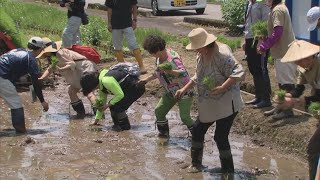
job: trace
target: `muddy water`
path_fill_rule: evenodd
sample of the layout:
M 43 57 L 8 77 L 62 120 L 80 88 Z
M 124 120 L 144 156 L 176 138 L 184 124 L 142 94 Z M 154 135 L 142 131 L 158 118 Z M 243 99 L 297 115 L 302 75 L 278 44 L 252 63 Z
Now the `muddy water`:
M 30 104 L 28 93 L 22 93 L 27 119 L 28 135 L 15 136 L 10 124 L 9 111 L 1 99 L 0 104 L 1 109 L 0 134 L 0 179 L 105 179 L 225 179 L 217 171 L 220 165 L 216 146 L 213 141 L 213 128 L 209 129 L 206 139 L 203 163 L 208 167 L 205 172 L 193 174 L 189 173 L 187 167 L 191 161 L 190 156 L 191 143 L 187 129 L 178 119 L 178 112 L 176 108 L 168 114 L 170 125 L 170 139 L 166 141 L 157 138 L 154 124 L 155 118 L 153 112 L 157 99 L 150 97 L 143 97 L 131 107 L 128 112 L 132 126 L 131 131 L 119 132 L 111 131 L 111 119 L 109 111 L 106 112 L 106 120 L 102 121 L 103 126 L 91 126 L 87 125 L 94 119 L 90 115 L 83 120 L 70 120 L 69 111 L 74 114 L 68 104 L 68 97 L 63 93 L 65 89 L 61 87 L 54 91 L 50 90 L 45 92 L 51 105 L 49 112 L 43 113 L 37 104 Z M 230 140 L 234 157 L 236 171 L 234 179 L 307 179 L 307 164 L 292 157 L 281 154 L 266 147 L 258 147 L 254 145 L 245 137 L 232 134 Z M 84 99 L 86 110 L 91 113 L 89 103 Z M 32 142 L 28 144 L 25 140 L 27 136 L 32 138 Z

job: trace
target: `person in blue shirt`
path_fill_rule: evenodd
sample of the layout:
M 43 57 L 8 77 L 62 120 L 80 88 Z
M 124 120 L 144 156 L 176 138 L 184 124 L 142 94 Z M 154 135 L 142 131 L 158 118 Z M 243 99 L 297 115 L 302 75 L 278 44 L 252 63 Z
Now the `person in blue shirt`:
M 32 82 L 35 92 L 43 107 L 44 111 L 47 111 L 49 108 L 48 103 L 44 99 L 42 92 L 41 86 L 39 82 L 38 78 L 40 74 L 36 58 L 36 56 L 40 54 L 43 49 L 44 45 L 43 40 L 39 37 L 32 37 L 28 42 L 27 49 L 21 48 L 15 49 L 8 52 L 0 56 L 0 97 L 4 99 L 9 106 L 11 110 L 12 124 L 15 129 L 16 133 L 26 133 L 25 121 L 24 112 L 21 99 L 17 92 L 16 88 L 14 85 L 17 80 L 21 77 L 27 74 L 30 74 Z

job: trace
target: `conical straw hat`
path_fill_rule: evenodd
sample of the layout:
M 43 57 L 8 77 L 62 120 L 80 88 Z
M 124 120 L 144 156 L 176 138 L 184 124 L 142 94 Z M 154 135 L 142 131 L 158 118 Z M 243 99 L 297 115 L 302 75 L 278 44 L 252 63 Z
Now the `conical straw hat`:
M 318 53 L 320 53 L 320 46 L 315 45 L 303 40 L 296 40 L 289 44 L 289 49 L 281 60 L 281 62 L 285 63 L 298 61 L 305 58 L 309 57 Z

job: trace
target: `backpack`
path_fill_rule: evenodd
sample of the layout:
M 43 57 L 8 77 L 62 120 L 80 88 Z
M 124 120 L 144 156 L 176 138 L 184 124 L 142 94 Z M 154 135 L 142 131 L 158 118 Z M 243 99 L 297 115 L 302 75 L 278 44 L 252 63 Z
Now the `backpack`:
M 139 77 L 140 75 L 140 70 L 138 65 L 136 64 L 131 63 L 127 62 L 120 62 L 122 63 L 118 63 L 114 65 L 109 68 L 109 71 L 113 71 L 114 70 L 124 72 L 129 75 L 136 77 Z
M 88 46 L 74 45 L 72 45 L 72 47 L 68 49 L 76 52 L 84 56 L 89 60 L 97 64 L 100 63 L 101 59 L 101 57 L 99 53 L 92 47 Z

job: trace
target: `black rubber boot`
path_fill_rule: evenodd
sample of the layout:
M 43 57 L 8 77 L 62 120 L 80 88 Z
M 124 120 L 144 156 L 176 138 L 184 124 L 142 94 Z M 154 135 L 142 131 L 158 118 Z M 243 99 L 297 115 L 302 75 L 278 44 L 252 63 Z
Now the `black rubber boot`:
M 119 121 L 117 117 L 117 113 L 112 111 L 111 109 L 111 114 L 112 120 L 114 124 L 112 127 L 112 131 L 113 130 L 117 132 L 122 131 L 122 130 L 119 125 Z
M 231 152 L 231 150 L 226 150 L 228 151 L 219 151 L 220 155 L 219 155 L 221 166 L 221 172 L 224 173 L 234 173 L 234 167 L 233 158 Z
M 82 101 L 80 99 L 79 101 L 73 102 L 71 104 L 73 108 L 77 113 L 76 118 L 79 119 L 83 119 L 85 116 L 85 109 Z
M 122 113 L 118 113 L 117 116 L 119 123 L 120 128 L 123 130 L 127 130 L 131 129 L 131 126 L 127 115 L 126 112 L 120 112 Z
M 19 134 L 26 133 L 25 120 L 24 114 L 24 110 L 23 108 L 20 108 L 16 109 L 11 109 L 12 123 L 13 127 L 14 127 L 17 134 Z
M 169 138 L 169 127 L 168 123 L 166 124 L 157 124 L 158 132 L 159 130 L 158 137 L 163 138 Z
M 203 168 L 202 162 L 203 154 L 203 148 L 198 149 L 192 148 L 191 149 L 191 154 L 192 162 L 192 166 L 199 170 L 200 172 Z

